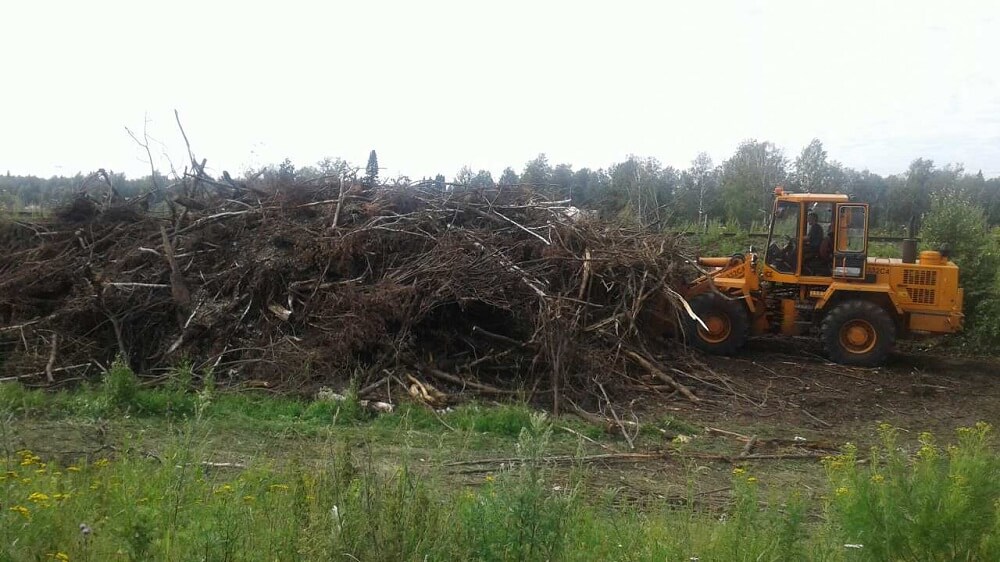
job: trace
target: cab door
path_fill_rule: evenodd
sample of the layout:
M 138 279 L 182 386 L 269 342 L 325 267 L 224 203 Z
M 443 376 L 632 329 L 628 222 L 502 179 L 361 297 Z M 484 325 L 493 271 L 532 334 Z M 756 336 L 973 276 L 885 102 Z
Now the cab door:
M 845 204 L 837 206 L 837 210 L 832 273 L 833 278 L 850 279 L 864 279 L 866 274 L 868 231 L 868 205 L 862 204 Z

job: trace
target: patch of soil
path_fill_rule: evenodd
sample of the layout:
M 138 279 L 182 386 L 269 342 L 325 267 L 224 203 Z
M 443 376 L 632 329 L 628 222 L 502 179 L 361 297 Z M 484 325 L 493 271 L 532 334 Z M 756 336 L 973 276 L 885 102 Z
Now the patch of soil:
M 704 407 L 672 401 L 668 404 L 690 418 L 735 427 L 761 424 L 791 431 L 798 429 L 821 434 L 834 441 L 855 440 L 859 434 L 870 434 L 881 421 L 917 432 L 927 430 L 946 436 L 958 427 L 972 425 L 979 421 L 1000 421 L 1000 360 L 960 358 L 936 355 L 896 353 L 880 368 L 857 368 L 831 363 L 823 357 L 817 343 L 806 339 L 761 338 L 753 340 L 741 354 L 731 357 L 700 357 L 707 367 L 730 382 L 732 391 L 694 386 L 699 395 L 712 403 Z

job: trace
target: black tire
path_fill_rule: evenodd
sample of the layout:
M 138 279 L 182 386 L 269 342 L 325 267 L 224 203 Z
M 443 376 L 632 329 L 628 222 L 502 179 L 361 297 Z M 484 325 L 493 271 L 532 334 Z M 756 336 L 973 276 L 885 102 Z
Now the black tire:
M 749 328 L 749 316 L 746 308 L 741 301 L 728 299 L 716 293 L 705 293 L 692 298 L 689 302 L 692 309 L 703 322 L 716 330 L 714 334 L 706 330 L 696 321 L 687 316 L 685 323 L 685 335 L 688 345 L 705 352 L 720 355 L 730 355 L 742 348 L 746 342 Z
M 884 308 L 875 303 L 862 300 L 851 300 L 835 306 L 824 318 L 821 325 L 821 336 L 824 347 L 831 360 L 840 364 L 870 367 L 882 364 L 888 356 L 894 345 L 896 337 L 896 327 L 892 318 Z

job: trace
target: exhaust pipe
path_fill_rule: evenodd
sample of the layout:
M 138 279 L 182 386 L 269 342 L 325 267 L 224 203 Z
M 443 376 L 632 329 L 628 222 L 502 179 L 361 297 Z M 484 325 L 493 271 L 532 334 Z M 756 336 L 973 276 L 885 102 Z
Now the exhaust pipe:
M 907 237 L 901 243 L 902 262 L 908 264 L 912 264 L 916 263 L 917 255 L 917 249 L 916 230 L 917 228 L 915 216 L 911 216 L 908 230 L 907 231 Z
M 912 264 L 916 263 L 917 255 L 917 240 L 911 238 L 903 239 L 901 246 L 902 252 L 902 262 L 908 264 Z

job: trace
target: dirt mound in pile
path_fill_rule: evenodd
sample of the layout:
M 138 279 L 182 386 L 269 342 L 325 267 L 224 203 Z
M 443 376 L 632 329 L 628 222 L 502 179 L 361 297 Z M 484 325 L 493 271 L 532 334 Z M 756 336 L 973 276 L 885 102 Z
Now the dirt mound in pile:
M 679 299 L 669 288 L 687 277 L 682 239 L 604 223 L 528 187 L 444 191 L 425 185 L 366 187 L 334 184 L 266 190 L 233 183 L 172 196 L 171 216 L 146 212 L 134 202 L 102 203 L 80 197 L 46 224 L 0 223 L 0 367 L 5 376 L 70 377 L 105 366 L 120 354 L 139 372 L 149 373 L 187 361 L 222 378 L 265 380 L 272 384 L 331 383 L 358 376 L 363 386 L 381 380 L 439 379 L 484 391 L 522 387 L 551 392 L 619 379 L 638 365 L 647 373 L 657 365 L 650 351 L 663 352 L 664 341 L 653 340 L 678 313 Z

